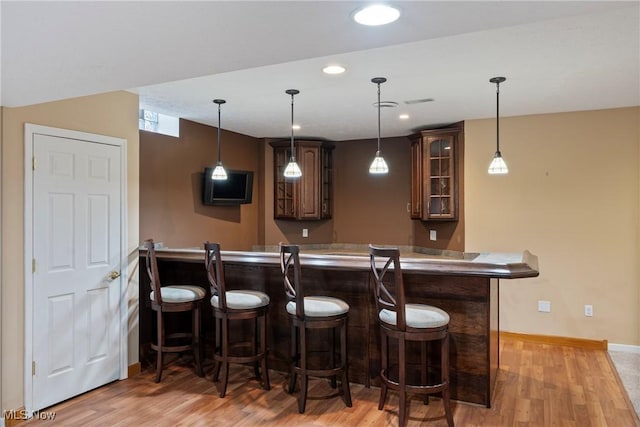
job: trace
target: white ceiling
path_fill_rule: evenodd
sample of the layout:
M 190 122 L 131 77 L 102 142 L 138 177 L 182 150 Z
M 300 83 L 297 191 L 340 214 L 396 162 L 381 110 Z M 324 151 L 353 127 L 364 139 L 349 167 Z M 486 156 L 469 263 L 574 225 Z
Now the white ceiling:
M 14 107 L 122 89 L 139 93 L 142 107 L 208 124 L 217 125 L 217 107 L 211 102 L 215 97 L 228 100 L 222 108 L 222 128 L 258 137 L 287 137 L 290 127 L 290 98 L 284 91 L 292 87 L 301 91 L 295 100 L 295 121 L 303 127 L 296 134 L 340 140 L 371 138 L 377 135 L 376 87 L 369 79 L 381 75 L 389 80 L 381 86 L 383 101 L 396 101 L 400 106 L 382 111 L 382 137 L 404 135 L 425 127 L 462 120 L 495 117 L 495 86 L 487 81 L 494 76 L 508 77 L 500 92 L 501 116 L 610 108 L 640 105 L 640 2 L 588 1 L 584 2 L 470 1 L 447 1 L 394 2 L 403 11 L 399 21 L 384 27 L 363 27 L 351 21 L 351 13 L 366 2 L 321 1 L 80 2 L 0 1 L 1 31 L 1 104 Z M 330 63 L 340 63 L 348 69 L 342 76 L 325 76 L 320 69 Z M 404 101 L 433 97 L 433 102 L 409 105 Z M 409 113 L 410 120 L 400 121 L 398 113 Z

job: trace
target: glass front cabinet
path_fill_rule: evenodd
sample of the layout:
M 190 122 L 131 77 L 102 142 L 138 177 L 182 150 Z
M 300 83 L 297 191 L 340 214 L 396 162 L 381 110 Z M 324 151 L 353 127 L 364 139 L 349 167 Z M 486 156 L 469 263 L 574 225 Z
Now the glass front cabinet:
M 302 177 L 294 179 L 285 178 L 283 173 L 291 156 L 290 141 L 276 141 L 269 143 L 273 147 L 274 165 L 274 219 L 301 220 L 318 220 L 331 218 L 332 214 L 333 169 L 332 156 L 333 144 L 324 141 L 306 140 L 296 140 L 294 147 L 296 160 L 302 172 Z
M 410 211 L 412 219 L 419 219 L 424 221 L 441 220 L 454 221 L 458 219 L 458 158 L 463 136 L 463 130 L 462 125 L 447 128 L 421 131 L 420 133 L 412 136 L 411 153 L 411 204 Z

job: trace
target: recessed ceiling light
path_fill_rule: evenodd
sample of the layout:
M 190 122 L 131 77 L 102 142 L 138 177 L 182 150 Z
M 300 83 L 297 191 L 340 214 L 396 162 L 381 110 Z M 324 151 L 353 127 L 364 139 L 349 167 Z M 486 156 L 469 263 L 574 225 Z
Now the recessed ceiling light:
M 292 124 L 292 129 L 295 130 L 300 130 L 301 128 L 301 126 L 296 124 L 294 124 L 293 126 Z
M 400 114 L 399 117 L 399 119 L 404 120 L 406 120 L 410 118 L 411 117 L 407 114 Z
M 354 13 L 353 18 L 359 24 L 370 26 L 375 26 L 388 24 L 397 20 L 400 15 L 400 10 L 390 6 L 380 4 L 374 4 L 376 5 L 367 6 L 358 10 Z
M 344 73 L 346 70 L 346 68 L 340 65 L 329 65 L 325 67 L 321 70 L 326 74 L 335 75 Z

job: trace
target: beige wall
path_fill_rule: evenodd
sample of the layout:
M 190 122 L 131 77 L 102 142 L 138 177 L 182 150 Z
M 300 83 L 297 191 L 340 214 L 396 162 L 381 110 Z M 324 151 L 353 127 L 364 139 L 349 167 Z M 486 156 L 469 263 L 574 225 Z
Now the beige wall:
M 502 330 L 517 332 L 608 340 L 613 343 L 640 345 L 640 274 L 638 268 L 640 257 L 639 235 L 640 163 L 640 107 L 619 109 L 501 118 L 501 150 L 511 172 L 505 176 L 489 176 L 486 171 L 495 149 L 495 120 L 473 120 L 465 123 L 466 153 L 465 179 L 466 251 L 516 251 L 527 249 L 539 256 L 541 274 L 538 278 L 501 281 L 500 318 Z M 537 313 L 537 300 L 550 300 L 552 305 L 551 313 Z M 593 304 L 593 318 L 584 317 L 584 304 Z
M 1 357 L 2 377 L 2 409 L 16 409 L 24 405 L 24 312 L 23 237 L 24 215 L 23 205 L 24 143 L 24 124 L 29 123 L 123 138 L 127 140 L 128 250 L 137 256 L 130 258 L 128 292 L 130 312 L 129 329 L 129 363 L 138 362 L 137 285 L 137 263 L 139 195 L 139 142 L 137 125 L 138 96 L 127 92 L 114 92 L 106 94 L 84 97 L 18 108 L 3 108 L 2 115 L 2 304 L 2 353 Z
M 180 137 L 176 138 L 144 131 L 140 131 L 140 192 L 140 239 L 152 238 L 168 247 L 201 247 L 205 240 L 220 242 L 224 250 L 249 250 L 258 242 L 258 208 L 262 190 L 260 178 L 262 173 L 259 154 L 261 147 L 258 139 L 228 131 L 221 131 L 221 158 L 226 169 L 249 170 L 254 172 L 253 203 L 234 206 L 207 206 L 202 203 L 202 174 L 205 167 L 215 166 L 217 159 L 217 128 L 185 120 L 180 120 Z

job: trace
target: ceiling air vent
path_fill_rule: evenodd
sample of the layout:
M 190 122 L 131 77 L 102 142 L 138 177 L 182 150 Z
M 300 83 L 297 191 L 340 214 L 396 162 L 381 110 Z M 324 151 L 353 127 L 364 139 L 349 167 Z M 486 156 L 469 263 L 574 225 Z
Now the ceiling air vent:
M 432 98 L 422 98 L 424 99 L 420 99 L 408 100 L 404 101 L 405 104 L 410 105 L 422 103 L 432 102 L 435 100 Z

